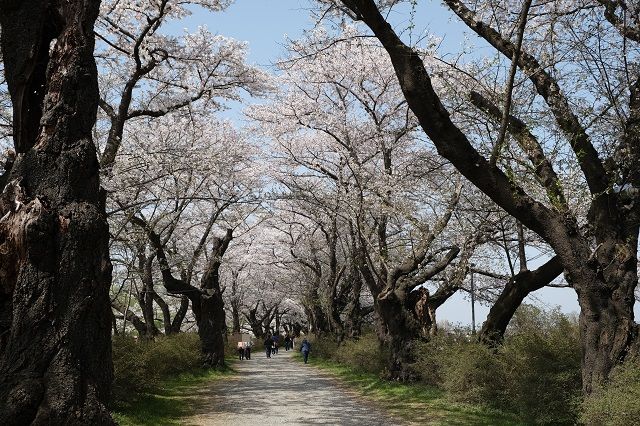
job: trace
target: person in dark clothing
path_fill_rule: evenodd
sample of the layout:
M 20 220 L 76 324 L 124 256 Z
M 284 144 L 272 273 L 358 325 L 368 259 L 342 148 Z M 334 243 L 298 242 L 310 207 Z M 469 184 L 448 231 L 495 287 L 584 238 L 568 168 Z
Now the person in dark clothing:
M 245 358 L 245 348 L 239 345 L 238 350 L 239 359 L 242 360 Z
M 306 363 L 307 365 L 309 352 L 311 351 L 311 344 L 307 341 L 306 337 L 302 342 L 301 347 L 301 351 L 303 355 L 305 365 Z
M 271 354 L 273 347 L 273 341 L 271 336 L 269 334 L 264 342 L 264 344 L 265 352 L 267 356 L 267 358 L 271 358 Z
M 287 335 L 284 340 L 285 348 L 285 349 L 287 352 L 290 348 L 291 339 L 290 336 Z
M 245 359 L 250 360 L 251 358 L 251 342 L 249 342 L 245 348 Z

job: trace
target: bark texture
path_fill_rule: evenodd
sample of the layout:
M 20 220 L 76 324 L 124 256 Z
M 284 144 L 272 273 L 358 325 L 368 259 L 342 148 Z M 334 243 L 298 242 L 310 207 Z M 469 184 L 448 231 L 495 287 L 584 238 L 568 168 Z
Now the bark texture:
M 223 257 L 233 237 L 232 230 L 228 229 L 225 236 L 221 238 L 215 237 L 212 246 L 211 259 L 208 264 L 201 281 L 201 316 L 198 322 L 198 332 L 201 340 L 203 360 L 204 365 L 208 367 L 224 367 L 224 337 L 226 333 L 226 318 L 222 293 L 220 286 L 219 271 Z
M 111 313 L 108 295 L 111 273 L 108 251 L 108 230 L 103 199 L 99 190 L 99 167 L 91 134 L 98 102 L 97 70 L 93 56 L 94 44 L 93 25 L 98 13 L 99 0 L 80 0 L 72 2 L 1 0 L 0 7 L 1 42 L 7 80 L 14 110 L 14 139 L 16 158 L 0 190 L 0 337 L 0 425 L 51 424 L 103 425 L 113 423 L 107 408 L 112 377 L 111 354 Z
M 479 340 L 491 346 L 495 346 L 502 342 L 507 326 L 518 308 L 526 297 L 532 292 L 543 288 L 562 273 L 562 266 L 558 257 L 556 256 L 534 271 L 522 270 L 508 281 L 498 298 L 491 308 L 486 320 L 483 325 L 479 334 Z

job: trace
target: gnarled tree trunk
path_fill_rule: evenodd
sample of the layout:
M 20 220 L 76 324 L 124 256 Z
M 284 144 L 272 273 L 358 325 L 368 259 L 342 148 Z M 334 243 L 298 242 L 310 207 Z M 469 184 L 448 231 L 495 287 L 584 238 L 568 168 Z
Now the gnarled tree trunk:
M 232 238 L 232 230 L 228 229 L 224 238 L 214 238 L 211 259 L 202 278 L 201 285 L 202 294 L 201 299 L 201 314 L 198 323 L 198 331 L 202 346 L 203 364 L 209 367 L 224 367 L 224 336 L 226 332 L 226 318 L 223 299 L 219 279 L 219 269 L 221 265 L 223 256 L 227 249 Z
M 0 333 L 0 425 L 51 424 L 103 425 L 114 424 L 107 409 L 112 378 L 111 355 L 111 314 L 108 294 L 111 272 L 108 250 L 108 231 L 104 203 L 99 190 L 99 168 L 91 133 L 95 121 L 98 101 L 97 71 L 93 55 L 94 44 L 93 25 L 98 14 L 99 0 L 81 0 L 66 2 L 38 0 L 26 2 L 2 0 L 0 6 L 1 41 L 7 80 L 14 110 L 14 138 L 16 158 L 7 177 L 0 200 L 0 306 L 4 313 Z

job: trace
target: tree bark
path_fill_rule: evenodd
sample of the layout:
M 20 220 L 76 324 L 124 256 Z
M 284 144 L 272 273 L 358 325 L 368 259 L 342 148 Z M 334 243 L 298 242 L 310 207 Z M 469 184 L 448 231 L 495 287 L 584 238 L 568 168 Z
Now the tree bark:
M 99 168 L 91 133 L 95 122 L 98 99 L 97 72 L 93 54 L 94 44 L 93 25 L 98 14 L 99 0 L 80 0 L 72 2 L 1 0 L 0 8 L 1 41 L 7 81 L 14 109 L 14 142 L 17 155 L 0 199 L 0 305 L 3 310 L 0 349 L 0 423 L 6 425 L 43 424 L 105 425 L 114 423 L 106 407 L 109 400 L 112 375 L 111 352 L 111 311 L 108 293 L 112 271 L 108 251 L 108 230 L 104 203 L 99 186 Z
M 360 301 L 362 289 L 362 281 L 356 263 L 352 262 L 350 272 L 346 279 L 349 290 L 349 299 L 345 308 L 345 316 L 344 327 L 346 336 L 350 338 L 356 338 L 361 335 L 363 318 L 364 317 Z
M 265 331 L 262 326 L 262 319 L 258 318 L 257 314 L 261 301 L 258 301 L 254 307 L 249 310 L 248 314 L 245 315 L 251 328 L 254 335 L 255 335 L 256 339 L 261 340 L 265 335 Z
M 219 280 L 219 269 L 222 262 L 222 258 L 228 247 L 233 237 L 232 230 L 228 229 L 224 238 L 214 237 L 211 259 L 203 275 L 201 282 L 202 295 L 200 320 L 198 322 L 198 332 L 201 340 L 203 364 L 208 367 L 221 367 L 225 365 L 224 356 L 224 336 L 226 332 L 226 317 L 223 298 Z
M 237 303 L 234 303 L 234 301 L 231 302 L 232 314 L 232 333 L 237 333 L 237 334 L 241 333 L 240 315 L 240 311 Z
M 148 256 L 145 253 L 146 247 L 144 246 L 139 249 L 138 256 L 139 271 L 142 283 L 142 289 L 137 296 L 138 302 L 142 310 L 144 321 L 146 328 L 145 337 L 151 339 L 159 334 L 159 331 L 155 324 L 154 312 L 153 305 L 155 292 L 154 287 L 152 266 L 155 255 L 154 253 Z
M 556 256 L 534 271 L 522 270 L 510 279 L 496 301 L 491 308 L 486 320 L 483 325 L 479 334 L 478 340 L 491 346 L 496 346 L 502 342 L 507 326 L 518 308 L 526 297 L 532 292 L 541 289 L 562 273 L 563 268 L 558 257 Z
M 413 347 L 416 340 L 420 335 L 419 326 L 403 302 L 406 301 L 406 297 L 398 296 L 396 292 L 379 295 L 376 301 L 377 312 L 381 319 L 385 329 L 379 331 L 384 331 L 383 340 L 389 344 L 391 351 L 390 358 L 388 364 L 388 374 L 391 379 L 403 381 L 412 381 L 418 379 L 410 366 L 415 360 Z
M 188 311 L 190 301 L 188 297 L 183 295 L 180 301 L 180 306 L 173 319 L 171 323 L 171 333 L 176 334 L 181 332 L 181 327 L 185 317 Z

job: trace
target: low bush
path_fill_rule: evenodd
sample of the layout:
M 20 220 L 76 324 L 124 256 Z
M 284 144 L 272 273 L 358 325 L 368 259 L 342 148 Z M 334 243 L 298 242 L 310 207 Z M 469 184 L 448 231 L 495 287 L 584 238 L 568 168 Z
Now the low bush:
M 537 308 L 525 305 L 519 310 L 512 323 L 504 345 L 499 355 L 506 371 L 506 379 L 504 383 L 504 408 L 516 413 L 522 417 L 543 424 L 574 424 L 577 420 L 578 408 L 577 404 L 581 395 L 581 352 L 577 319 L 569 317 L 557 311 L 543 312 Z
M 313 356 L 325 359 L 332 359 L 336 352 L 339 346 L 336 340 L 332 336 L 328 336 L 320 335 L 322 336 L 308 337 L 312 347 L 312 352 Z M 302 343 L 303 337 L 301 337 L 296 340 L 295 350 L 299 352 L 301 343 Z
M 427 343 L 419 344 L 414 367 L 423 382 L 444 388 L 454 400 L 485 405 L 518 414 L 524 420 L 541 424 L 574 424 L 578 418 L 576 403 L 579 399 L 581 390 L 580 367 L 580 348 L 577 321 L 556 311 L 544 312 L 537 308 L 522 305 L 511 324 L 503 346 L 495 351 L 477 342 L 473 338 L 458 330 L 447 333 Z
M 352 368 L 356 371 L 378 374 L 382 372 L 385 368 L 389 353 L 387 349 L 382 347 L 375 333 L 371 331 L 363 333 L 358 339 L 345 340 L 339 343 L 332 336 L 322 336 L 309 338 L 312 345 L 312 356 L 336 362 Z M 301 339 L 298 339 L 298 343 L 295 350 L 299 350 Z
M 505 380 L 502 359 L 496 356 L 490 348 L 477 343 L 459 342 L 445 349 L 443 354 L 442 367 L 442 387 L 457 401 L 488 405 L 493 407 L 500 408 L 504 405 L 502 400 L 503 394 L 501 387 Z
M 192 333 L 181 333 L 148 341 L 135 339 L 131 336 L 113 336 L 113 358 L 114 370 L 113 399 L 116 404 L 120 401 L 129 400 L 135 395 L 152 389 L 159 385 L 161 380 L 170 376 L 195 369 L 200 366 L 200 343 L 197 335 Z
M 338 362 L 367 373 L 379 373 L 384 370 L 388 356 L 388 351 L 380 345 L 377 336 L 373 333 L 367 333 L 354 340 L 349 340 L 345 341 L 335 349 L 332 359 Z
M 640 387 L 640 360 L 629 360 L 614 370 L 611 379 L 607 386 L 596 390 L 582 403 L 581 412 L 581 421 L 586 424 L 592 424 L 616 426 L 636 425 L 640 424 Z

